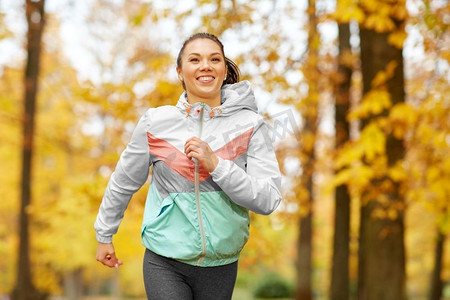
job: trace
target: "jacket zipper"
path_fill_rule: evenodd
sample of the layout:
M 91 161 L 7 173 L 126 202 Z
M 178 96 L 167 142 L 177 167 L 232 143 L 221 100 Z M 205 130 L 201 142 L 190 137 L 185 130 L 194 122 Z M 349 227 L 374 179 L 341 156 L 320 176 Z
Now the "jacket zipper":
M 195 160 L 195 193 L 196 197 L 197 209 L 199 221 L 200 231 L 201 231 L 202 243 L 203 248 L 197 265 L 201 265 L 201 263 L 206 253 L 206 242 L 204 230 L 200 204 L 199 183 L 199 164 L 198 160 Z M 203 126 L 203 120 L 204 108 L 205 104 L 201 103 L 200 106 L 201 106 L 199 116 L 199 128 L 198 137 L 201 138 Z

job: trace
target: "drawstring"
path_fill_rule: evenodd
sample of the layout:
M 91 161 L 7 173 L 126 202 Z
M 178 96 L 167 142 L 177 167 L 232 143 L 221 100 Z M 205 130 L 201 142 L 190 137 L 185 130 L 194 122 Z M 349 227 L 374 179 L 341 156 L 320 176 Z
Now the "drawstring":
M 183 102 L 183 106 L 184 105 L 186 109 L 186 113 L 185 118 L 187 118 L 190 113 L 191 109 L 191 105 L 185 102 Z
M 194 173 L 195 179 L 194 183 L 197 208 L 198 217 L 200 228 L 202 240 L 202 252 L 198 261 L 198 265 L 200 266 L 204 257 L 206 254 L 206 241 L 203 223 L 200 200 L 200 190 L 199 167 L 199 162 L 195 158 L 195 169 Z M 202 135 L 203 125 L 203 117 L 205 104 L 200 102 L 200 105 L 196 111 L 196 115 L 200 114 L 199 120 L 198 137 L 200 139 Z
M 211 118 L 215 118 L 214 110 L 215 111 L 219 114 L 223 113 L 222 112 L 221 108 L 219 107 L 214 107 L 209 113 L 209 115 Z
M 200 199 L 200 167 L 199 163 L 197 159 L 193 159 L 194 163 L 194 185 L 199 225 L 201 233 L 202 243 L 202 252 L 198 261 L 198 265 L 200 266 L 204 257 L 206 254 L 206 238 L 205 234 L 204 229 Z M 198 107 L 196 108 L 195 115 L 199 116 L 198 121 L 198 138 L 201 138 L 203 129 L 204 121 L 205 103 L 200 103 Z M 219 114 L 223 112 L 218 106 L 210 110 L 209 115 L 211 118 L 215 118 L 215 112 Z M 186 109 L 186 118 L 188 117 L 191 111 L 192 107 L 189 103 L 183 102 Z
M 222 112 L 221 108 L 219 107 L 215 107 L 210 110 L 209 115 L 211 118 L 215 118 L 217 114 L 221 114 Z M 186 113 L 185 118 L 187 118 L 191 112 L 192 108 L 192 107 L 189 103 L 183 102 L 184 107 L 185 105 Z M 198 108 L 195 113 L 195 114 L 197 117 L 200 113 L 201 108 Z M 204 110 L 204 108 L 205 104 L 203 102 L 201 105 Z

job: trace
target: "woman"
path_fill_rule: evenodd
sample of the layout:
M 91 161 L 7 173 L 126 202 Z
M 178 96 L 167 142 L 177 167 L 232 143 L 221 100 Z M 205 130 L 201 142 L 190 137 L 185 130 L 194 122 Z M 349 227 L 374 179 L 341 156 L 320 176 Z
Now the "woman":
M 249 230 L 249 210 L 262 214 L 268 214 L 275 210 L 281 199 L 280 190 L 281 178 L 277 161 L 262 117 L 258 114 L 253 92 L 248 81 L 239 82 L 239 70 L 235 63 L 225 57 L 222 43 L 213 35 L 206 33 L 198 33 L 185 40 L 177 59 L 177 74 L 185 90 L 176 106 L 165 106 L 149 109 L 140 120 L 110 179 L 95 223 L 96 235 L 98 241 L 97 260 L 109 267 L 119 267 L 122 263 L 115 255 L 111 236 L 116 233 L 131 196 L 143 185 L 148 177 L 149 165 L 153 165 L 153 173 L 145 208 L 141 232 L 143 245 L 147 248 L 144 259 L 144 280 L 148 299 L 231 299 L 236 278 L 238 257 L 248 238 Z

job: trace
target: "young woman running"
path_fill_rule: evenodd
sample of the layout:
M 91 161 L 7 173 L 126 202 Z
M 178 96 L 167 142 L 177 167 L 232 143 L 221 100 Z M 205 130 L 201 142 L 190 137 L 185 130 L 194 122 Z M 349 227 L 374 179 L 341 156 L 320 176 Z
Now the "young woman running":
M 249 210 L 261 214 L 268 214 L 274 211 L 281 200 L 280 188 L 281 176 L 266 124 L 258 113 L 253 91 L 248 81 L 239 81 L 239 70 L 236 64 L 225 56 L 223 45 L 216 36 L 206 33 L 198 33 L 185 40 L 177 59 L 177 73 L 185 91 L 180 97 L 176 106 L 163 106 L 149 109 L 141 118 L 109 181 L 95 223 L 96 235 L 98 242 L 96 259 L 108 267 L 119 267 L 122 263 L 115 255 L 112 237 L 116 232 L 132 195 L 145 183 L 149 174 L 149 166 L 154 167 L 145 207 L 141 232 L 142 242 L 146 249 L 144 257 L 144 282 L 148 298 L 154 300 L 210 300 L 231 299 L 237 274 L 237 262 L 241 251 L 248 239 L 249 231 Z

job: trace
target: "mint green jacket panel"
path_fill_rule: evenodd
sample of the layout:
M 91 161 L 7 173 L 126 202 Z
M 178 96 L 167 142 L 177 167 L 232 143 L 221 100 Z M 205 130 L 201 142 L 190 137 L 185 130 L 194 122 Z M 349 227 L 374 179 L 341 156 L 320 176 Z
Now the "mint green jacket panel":
M 248 210 L 233 203 L 224 192 L 204 192 L 200 194 L 203 224 L 205 231 L 206 251 L 202 258 L 203 246 L 202 237 L 200 233 L 200 223 L 198 218 L 195 197 L 192 193 L 171 194 L 164 199 L 160 197 L 155 184 L 151 184 L 146 204 L 143 223 L 141 231 L 143 243 L 147 248 L 160 255 L 178 260 L 192 265 L 215 266 L 231 263 L 238 259 L 241 251 L 248 239 L 249 225 L 249 219 Z
M 216 192 L 205 192 L 201 193 L 201 205 L 207 243 L 207 248 L 206 257 L 210 256 L 220 260 L 237 259 L 249 236 L 249 217 L 248 210 L 233 203 L 227 195 L 221 190 Z

